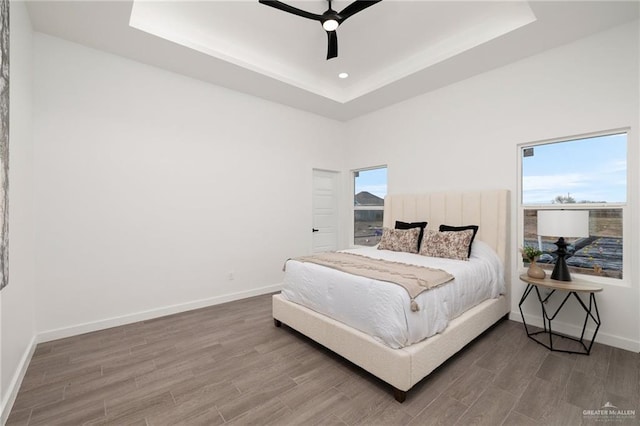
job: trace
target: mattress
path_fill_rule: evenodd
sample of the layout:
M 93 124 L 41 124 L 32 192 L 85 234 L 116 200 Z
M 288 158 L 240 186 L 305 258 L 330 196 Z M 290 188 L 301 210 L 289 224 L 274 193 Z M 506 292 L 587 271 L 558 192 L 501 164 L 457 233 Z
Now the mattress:
M 394 284 L 345 273 L 315 264 L 291 260 L 287 261 L 282 293 L 283 297 L 292 302 L 300 304 L 370 335 L 376 340 L 393 348 L 400 348 L 416 343 L 444 330 L 450 321 L 484 300 L 497 297 L 504 292 L 504 268 L 497 254 L 484 242 L 477 240 L 473 243 L 470 259 L 466 261 L 428 257 L 415 254 L 382 250 L 372 247 L 353 249 L 343 251 L 375 258 L 442 269 L 452 274 L 456 278 L 449 282 L 422 293 L 415 299 L 419 307 L 417 313 L 411 310 L 409 296 L 404 288 Z

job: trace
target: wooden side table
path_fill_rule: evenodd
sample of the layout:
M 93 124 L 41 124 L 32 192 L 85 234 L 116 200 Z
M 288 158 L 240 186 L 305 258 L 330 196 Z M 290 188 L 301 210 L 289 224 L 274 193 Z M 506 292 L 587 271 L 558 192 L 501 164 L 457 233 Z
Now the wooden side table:
M 528 284 L 519 303 L 519 307 L 528 337 L 552 351 L 590 355 L 589 354 L 601 323 L 594 293 L 601 292 L 602 288 L 587 281 L 575 278 L 571 281 L 559 281 L 548 278 L 538 279 L 522 274 L 519 279 Z M 552 322 L 565 304 L 572 294 L 586 313 L 580 338 L 563 335 L 552 330 Z M 544 325 L 543 330 L 539 331 L 530 331 L 525 319 L 521 306 L 534 289 L 540 303 Z M 554 337 L 571 340 L 579 343 L 585 351 L 577 351 L 554 348 Z M 545 307 L 550 297 L 557 291 L 566 292 L 566 295 L 556 310 L 550 314 Z M 584 340 L 586 328 L 589 318 L 595 323 L 596 327 L 588 347 Z M 540 288 L 551 289 L 550 293 L 543 298 L 540 292 Z M 588 307 L 579 294 L 589 294 Z

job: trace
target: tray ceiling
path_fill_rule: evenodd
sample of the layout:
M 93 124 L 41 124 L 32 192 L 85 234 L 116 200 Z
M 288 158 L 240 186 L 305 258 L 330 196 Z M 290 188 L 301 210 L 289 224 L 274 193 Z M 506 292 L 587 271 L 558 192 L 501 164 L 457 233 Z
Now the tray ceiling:
M 326 61 L 327 36 L 319 23 L 259 4 L 257 0 L 211 1 L 128 1 L 30 1 L 28 7 L 35 30 L 239 91 L 343 121 L 444 86 L 586 36 L 639 18 L 638 2 L 584 1 L 553 2 L 523 1 L 417 1 L 384 0 L 351 17 L 338 28 L 339 57 Z M 327 9 L 327 1 L 284 1 L 288 4 L 318 14 Z M 341 10 L 351 1 L 335 0 L 332 9 Z M 342 71 L 350 75 L 345 80 L 337 77 Z

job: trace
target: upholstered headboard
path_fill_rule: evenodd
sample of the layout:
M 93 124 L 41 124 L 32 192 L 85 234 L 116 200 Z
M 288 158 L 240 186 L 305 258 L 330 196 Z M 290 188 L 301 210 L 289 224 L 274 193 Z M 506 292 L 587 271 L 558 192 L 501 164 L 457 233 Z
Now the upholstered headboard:
M 384 226 L 394 228 L 396 219 L 407 222 L 428 221 L 427 229 L 438 230 L 440 224 L 444 224 L 457 226 L 464 225 L 478 225 L 479 229 L 476 237 L 491 246 L 508 268 L 507 258 L 509 227 L 509 190 L 492 190 L 488 191 L 443 192 L 402 195 L 386 195 L 384 206 Z

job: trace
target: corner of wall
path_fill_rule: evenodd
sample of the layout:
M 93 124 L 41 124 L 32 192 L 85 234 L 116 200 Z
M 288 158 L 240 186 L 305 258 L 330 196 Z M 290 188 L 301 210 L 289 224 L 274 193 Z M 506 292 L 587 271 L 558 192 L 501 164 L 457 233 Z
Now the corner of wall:
M 33 31 L 25 2 L 12 2 L 10 4 L 10 127 L 9 207 L 9 282 L 0 295 L 0 331 L 1 335 L 0 356 L 0 417 L 3 425 L 8 418 L 36 345 L 35 302 L 35 264 L 33 159 L 32 108 Z

